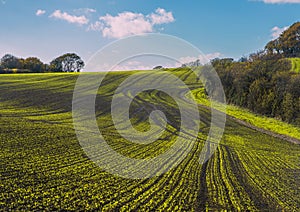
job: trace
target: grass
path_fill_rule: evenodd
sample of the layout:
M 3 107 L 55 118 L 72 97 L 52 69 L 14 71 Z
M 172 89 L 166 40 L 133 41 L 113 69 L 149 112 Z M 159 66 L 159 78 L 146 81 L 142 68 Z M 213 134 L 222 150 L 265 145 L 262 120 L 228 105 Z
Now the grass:
M 291 61 L 292 65 L 292 67 L 291 72 L 300 73 L 300 58 L 289 58 L 291 59 L 287 59 Z
M 139 211 L 250 211 L 264 210 L 273 211 L 298 211 L 300 203 L 299 195 L 300 146 L 247 128 L 232 120 L 227 121 L 224 136 L 217 150 L 209 161 L 202 165 L 198 162 L 209 128 L 210 111 L 200 106 L 201 128 L 195 144 L 188 155 L 178 166 L 161 176 L 140 180 L 125 179 L 109 174 L 94 164 L 85 154 L 76 137 L 72 120 L 72 94 L 78 74 L 18 74 L 16 75 L 0 75 L 0 178 L 0 210 L 68 210 Z M 116 151 L 129 157 L 138 158 L 153 157 L 167 150 L 178 136 L 178 108 L 171 98 L 156 91 L 148 91 L 140 94 L 134 101 L 130 110 L 143 109 L 132 116 L 134 127 L 139 130 L 147 129 L 148 125 L 146 120 L 152 107 L 160 107 L 169 119 L 167 129 L 159 140 L 149 145 L 134 144 L 121 137 L 112 124 L 110 113 L 110 103 L 114 90 L 130 75 L 138 72 L 110 73 L 105 79 L 96 99 L 96 114 L 99 128 L 109 143 Z M 200 85 L 194 82 L 195 76 L 185 69 L 176 69 L 171 72 L 184 80 L 194 92 L 195 96 L 204 95 L 197 89 Z M 229 107 L 229 112 L 252 120 L 255 124 L 264 120 L 247 112 Z M 272 124 L 273 128 L 279 128 L 281 122 Z M 292 126 L 283 125 L 294 132 Z M 162 76 L 158 70 L 157 76 Z
M 267 130 L 280 134 L 292 137 L 298 139 L 300 139 L 300 128 L 291 124 L 286 123 L 276 119 L 267 117 L 261 115 L 255 114 L 246 109 L 237 106 L 231 105 L 227 105 L 226 108 L 226 112 L 227 114 L 236 118 L 244 121 L 259 128 Z M 206 96 L 204 92 L 204 88 L 200 88 L 192 91 L 195 100 L 200 104 L 207 105 L 205 106 L 210 106 L 210 101 L 208 101 Z

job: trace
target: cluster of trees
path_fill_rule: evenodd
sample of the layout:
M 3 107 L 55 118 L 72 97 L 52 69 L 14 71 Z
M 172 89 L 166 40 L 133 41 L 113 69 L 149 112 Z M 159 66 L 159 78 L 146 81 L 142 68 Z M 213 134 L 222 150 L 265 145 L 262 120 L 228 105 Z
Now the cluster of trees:
M 223 85 L 228 102 L 237 105 L 248 108 L 254 112 L 272 117 L 276 117 L 285 121 L 300 124 L 300 74 L 291 72 L 291 61 L 285 58 L 300 57 L 300 21 L 294 24 L 277 39 L 269 42 L 263 50 L 253 54 L 248 57 L 243 57 L 237 63 L 230 58 L 220 59 L 215 59 L 211 62 L 218 73 Z
M 275 60 L 258 60 L 251 62 L 234 62 L 228 59 L 222 59 L 220 60 L 214 60 L 213 64 L 218 73 L 223 85 L 228 102 L 237 105 L 248 108 L 254 112 L 272 117 L 276 117 L 288 122 L 300 123 L 300 74 L 289 72 L 291 66 L 290 61 L 285 59 Z
M 300 57 L 300 22 L 296 22 L 287 30 L 283 33 L 276 39 L 268 43 L 265 48 L 269 55 L 279 55 L 283 57 Z
M 84 62 L 77 54 L 73 53 L 68 53 L 63 55 L 56 58 L 49 63 L 51 64 L 44 64 L 39 58 L 33 57 L 29 57 L 25 59 L 16 57 L 16 56 L 9 54 L 3 56 L 0 61 L 0 73 L 4 73 L 19 72 L 19 73 L 26 72 L 38 73 L 49 72 L 78 72 L 85 66 Z

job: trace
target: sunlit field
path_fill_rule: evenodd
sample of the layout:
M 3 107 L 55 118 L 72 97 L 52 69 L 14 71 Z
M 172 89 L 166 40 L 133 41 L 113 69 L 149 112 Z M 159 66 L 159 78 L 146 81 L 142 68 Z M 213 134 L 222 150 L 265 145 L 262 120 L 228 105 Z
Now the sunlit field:
M 217 149 L 211 158 L 201 166 L 199 156 L 207 137 L 210 126 L 210 111 L 206 106 L 205 95 L 200 83 L 195 83 L 196 77 L 187 69 L 172 69 L 168 71 L 179 77 L 188 85 L 199 104 L 200 124 L 199 134 L 195 135 L 197 141 L 188 155 L 177 167 L 160 176 L 141 180 L 124 179 L 105 172 L 88 158 L 78 142 L 73 125 L 72 112 L 72 99 L 74 86 L 79 75 L 62 73 L 52 74 L 4 74 L 0 76 L 0 179 L 0 209 L 5 211 L 10 210 L 64 210 L 143 211 L 213 211 L 217 210 L 244 211 L 248 210 L 279 211 L 297 211 L 300 207 L 299 191 L 300 183 L 300 146 L 287 141 L 250 128 L 229 117 L 227 121 L 224 135 Z M 169 120 L 166 129 L 158 140 L 148 145 L 133 144 L 122 137 L 114 127 L 110 109 L 112 97 L 119 84 L 134 72 L 118 72 L 108 74 L 99 89 L 96 101 L 96 113 L 99 129 L 112 148 L 123 155 L 134 158 L 142 158 L 155 157 L 170 148 L 177 136 L 180 126 L 178 106 L 169 95 L 154 90 L 140 93 L 131 104 L 132 123 L 136 129 L 141 131 L 149 128 L 148 117 L 153 108 L 160 108 Z M 229 105 L 229 115 L 247 122 L 252 125 L 295 138 L 300 139 L 299 128 L 273 120 L 268 120 Z M 163 72 L 156 70 L 158 76 Z

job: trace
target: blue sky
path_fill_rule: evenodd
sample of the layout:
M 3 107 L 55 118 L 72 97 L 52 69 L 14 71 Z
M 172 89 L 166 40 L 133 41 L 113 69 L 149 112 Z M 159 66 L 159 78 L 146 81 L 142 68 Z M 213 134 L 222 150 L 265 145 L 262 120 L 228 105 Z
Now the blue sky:
M 262 1 L 236 0 L 223 1 L 219 0 L 187 0 L 183 1 L 165 0 L 68 0 L 0 0 L 0 24 L 1 28 L 0 39 L 0 54 L 1 58 L 5 53 L 10 53 L 19 57 L 38 56 L 43 62 L 49 62 L 56 57 L 67 52 L 76 52 L 85 60 L 103 46 L 119 38 L 138 33 L 151 32 L 158 32 L 177 36 L 193 44 L 203 52 L 211 57 L 217 56 L 238 58 L 263 48 L 266 43 L 288 26 L 299 20 L 300 14 L 300 0 L 266 0 Z

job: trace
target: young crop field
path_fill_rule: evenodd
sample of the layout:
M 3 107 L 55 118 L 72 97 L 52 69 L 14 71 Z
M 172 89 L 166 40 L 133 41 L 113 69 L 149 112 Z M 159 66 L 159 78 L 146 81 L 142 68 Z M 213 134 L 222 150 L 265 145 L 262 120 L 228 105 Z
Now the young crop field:
M 176 167 L 160 176 L 144 179 L 125 179 L 106 172 L 89 159 L 79 144 L 73 125 L 72 112 L 72 101 L 74 87 L 79 74 L 2 74 L 0 80 L 0 211 L 16 210 L 20 211 L 64 210 L 143 211 L 300 211 L 299 189 L 300 185 L 300 145 L 257 131 L 229 118 L 227 120 L 224 134 L 219 146 L 210 159 L 204 164 L 199 164 L 199 158 L 209 131 L 211 116 L 208 108 L 199 104 L 200 124 L 199 134 L 194 136 L 197 140 L 184 160 Z M 144 145 L 129 142 L 120 135 L 114 126 L 111 115 L 111 103 L 113 95 L 120 83 L 135 72 L 112 72 L 106 76 L 99 89 L 95 104 L 98 127 L 111 147 L 122 155 L 133 158 L 148 158 L 157 156 L 170 148 L 178 135 L 180 128 L 179 111 L 178 106 L 171 97 L 162 92 L 151 90 L 140 93 L 134 100 L 130 108 L 132 125 L 138 130 L 144 131 L 149 129 L 148 117 L 152 110 L 157 108 L 163 111 L 168 120 L 166 129 L 158 140 L 150 144 Z M 195 83 L 196 77 L 186 69 L 173 69 L 169 71 L 179 77 L 194 91 L 194 98 L 203 98 L 204 93 L 199 91 L 200 83 Z M 299 139 L 296 127 L 291 130 L 295 139 Z M 157 77 L 163 77 L 163 71 L 156 70 Z M 252 124 L 258 126 L 259 118 L 255 118 Z M 274 129 L 279 123 L 273 123 Z M 183 98 L 187 95 L 179 94 Z M 205 151 L 211 151 L 209 147 Z

